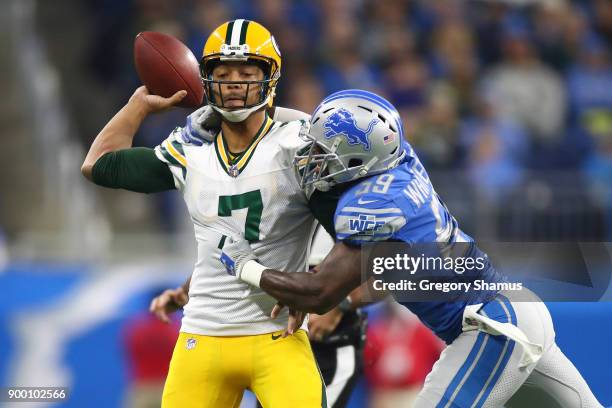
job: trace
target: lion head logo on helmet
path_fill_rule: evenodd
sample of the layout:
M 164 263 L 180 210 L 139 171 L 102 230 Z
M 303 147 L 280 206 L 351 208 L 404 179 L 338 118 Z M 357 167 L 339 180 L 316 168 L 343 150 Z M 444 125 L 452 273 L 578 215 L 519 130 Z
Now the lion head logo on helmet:
M 365 130 L 358 127 L 355 119 L 352 113 L 346 109 L 342 108 L 328 117 L 327 121 L 323 124 L 326 131 L 324 136 L 329 139 L 341 134 L 345 136 L 349 145 L 363 145 L 366 150 L 370 151 L 370 142 L 368 137 L 371 132 L 378 121 L 378 119 L 372 119 Z

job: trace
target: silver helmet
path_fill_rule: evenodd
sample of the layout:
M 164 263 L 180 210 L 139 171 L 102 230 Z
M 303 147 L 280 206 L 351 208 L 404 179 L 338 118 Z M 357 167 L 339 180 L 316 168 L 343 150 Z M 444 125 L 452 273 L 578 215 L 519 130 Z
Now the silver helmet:
M 295 156 L 294 165 L 299 175 L 301 187 L 309 192 L 314 188 L 325 191 L 336 184 L 348 182 L 359 178 L 384 172 L 397 166 L 405 156 L 405 151 L 402 145 L 403 137 L 402 121 L 397 111 L 390 102 L 371 92 L 360 90 L 347 90 L 337 92 L 327 97 L 315 110 L 308 125 L 302 128 L 301 136 L 308 142 Z

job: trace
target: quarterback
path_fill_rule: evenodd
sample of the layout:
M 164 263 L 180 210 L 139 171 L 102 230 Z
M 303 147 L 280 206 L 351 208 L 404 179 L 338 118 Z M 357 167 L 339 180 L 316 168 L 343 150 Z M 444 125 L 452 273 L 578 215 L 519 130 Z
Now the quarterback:
M 312 189 L 326 190 L 336 184 L 349 185 L 339 200 L 334 217 L 336 244 L 322 263 L 317 274 L 280 272 L 268 267 L 251 249 L 248 242 L 237 237 L 223 247 L 221 258 L 229 274 L 264 290 L 289 307 L 309 312 L 323 313 L 338 302 L 361 281 L 361 247 L 367 243 L 392 241 L 405 243 L 404 247 L 425 246 L 461 251 L 462 256 L 485 259 L 485 268 L 476 269 L 471 277 L 493 284 L 505 281 L 472 239 L 459 228 L 457 222 L 436 193 L 422 164 L 403 136 L 401 119 L 395 108 L 380 96 L 362 90 L 348 90 L 333 94 L 323 101 L 312 115 L 310 131 L 306 135 L 310 145 L 295 157 L 296 168 L 301 175 L 301 183 L 308 193 Z M 601 407 L 581 375 L 556 344 L 552 321 L 545 304 L 525 288 L 521 302 L 513 301 L 509 292 L 498 292 L 494 284 L 492 289 L 471 292 L 469 297 L 449 297 L 445 300 L 427 300 L 402 302 L 448 345 L 428 376 L 415 404 L 418 408 L 473 407 L 524 407 L 539 406 L 569 408 Z M 465 276 L 468 272 L 449 271 L 448 277 Z M 355 220 L 368 220 L 370 228 Z
M 201 61 L 201 74 L 206 92 L 207 103 L 221 118 L 221 131 L 211 140 L 194 144 L 179 127 L 155 149 L 132 148 L 132 138 L 147 114 L 167 109 L 185 96 L 183 90 L 168 98 L 150 95 L 145 87 L 138 88 L 125 106 L 107 124 L 94 141 L 81 169 L 87 178 L 99 185 L 147 193 L 175 189 L 182 193 L 194 226 L 197 249 L 197 258 L 189 287 L 189 301 L 185 307 L 181 330 L 173 355 L 163 394 L 162 407 L 238 407 L 245 389 L 252 390 L 264 407 L 319 407 L 327 405 L 325 389 L 304 330 L 297 330 L 293 336 L 282 336 L 288 321 L 286 313 L 281 320 L 272 320 L 269 314 L 277 301 L 263 291 L 226 274 L 219 257 L 228 237 L 240 235 L 248 241 L 261 260 L 281 270 L 307 270 L 308 248 L 315 226 L 308 199 L 300 187 L 292 163 L 296 150 L 305 143 L 299 136 L 303 121 L 278 122 L 272 119 L 266 110 L 272 103 L 281 68 L 281 56 L 273 36 L 261 25 L 253 21 L 240 19 L 221 24 L 207 39 Z

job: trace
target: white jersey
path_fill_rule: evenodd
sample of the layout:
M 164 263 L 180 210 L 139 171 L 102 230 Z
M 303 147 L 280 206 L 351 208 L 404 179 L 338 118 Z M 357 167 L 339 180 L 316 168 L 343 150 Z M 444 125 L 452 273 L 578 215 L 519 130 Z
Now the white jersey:
M 182 193 L 194 225 L 197 248 L 197 260 L 193 273 L 189 293 L 189 301 L 185 308 L 181 331 L 197 334 L 221 336 L 254 335 L 286 329 L 287 312 L 281 317 L 273 320 L 268 316 L 277 301 L 258 288 L 249 285 L 228 274 L 219 259 L 226 236 L 245 236 L 261 263 L 276 270 L 306 271 L 309 247 L 316 223 L 307 206 L 307 198 L 301 190 L 293 165 L 294 152 L 305 143 L 299 138 L 300 121 L 280 123 L 267 118 L 253 142 L 245 151 L 235 165 L 230 165 L 228 151 L 220 134 L 213 143 L 196 146 L 181 143 L 179 127 L 160 145 L 155 148 L 157 157 L 169 166 L 177 187 Z

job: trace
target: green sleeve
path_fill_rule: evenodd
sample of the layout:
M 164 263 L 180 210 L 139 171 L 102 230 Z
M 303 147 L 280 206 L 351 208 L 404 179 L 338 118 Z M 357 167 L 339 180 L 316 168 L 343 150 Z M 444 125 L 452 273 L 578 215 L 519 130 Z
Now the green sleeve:
M 142 193 L 151 193 L 176 189 L 173 176 L 168 166 L 157 158 L 153 149 L 138 147 L 107 153 L 97 160 L 92 170 L 92 179 L 95 184 L 110 188 L 119 188 Z

